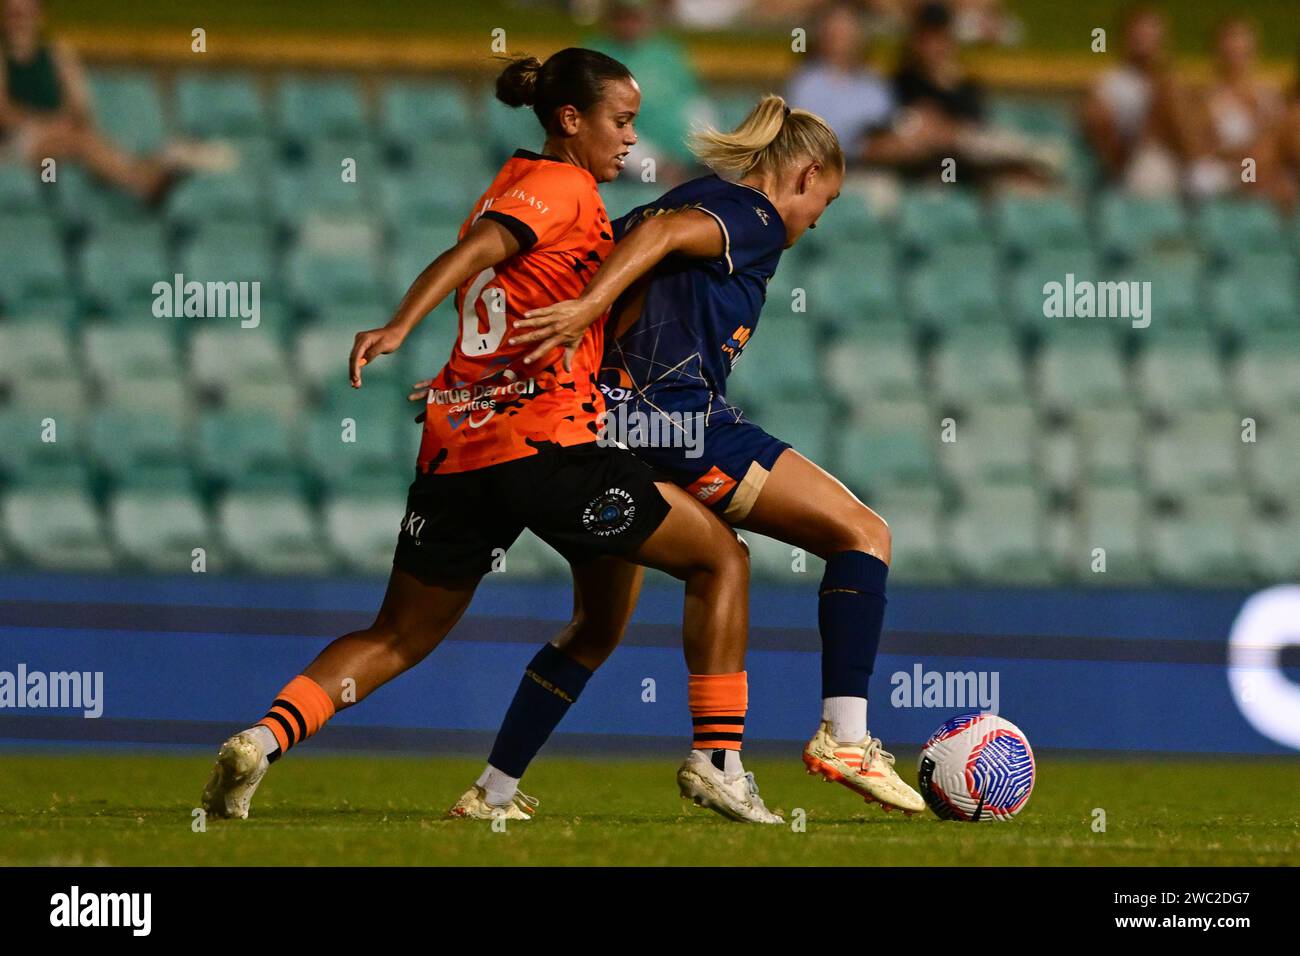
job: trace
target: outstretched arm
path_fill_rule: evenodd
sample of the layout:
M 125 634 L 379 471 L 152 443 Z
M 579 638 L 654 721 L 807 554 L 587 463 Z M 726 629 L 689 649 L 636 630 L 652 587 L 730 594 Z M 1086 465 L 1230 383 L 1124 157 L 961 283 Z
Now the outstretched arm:
M 510 344 L 540 342 L 524 361 L 537 361 L 557 347 L 566 347 L 565 367 L 569 368 L 572 353 L 588 327 L 609 311 L 622 293 L 672 253 L 699 258 L 719 258 L 725 253 L 725 242 L 721 227 L 712 215 L 697 209 L 685 209 L 648 218 L 630 231 L 619 243 L 578 298 L 527 312 L 524 319 L 515 323 L 514 329 L 531 329 L 510 339 Z
M 448 295 L 470 278 L 516 254 L 520 248 L 519 242 L 511 232 L 498 222 L 488 219 L 479 219 L 456 245 L 435 259 L 416 279 L 405 294 L 392 319 L 383 327 L 357 333 L 349 363 L 351 383 L 355 389 L 361 386 L 361 368 L 379 355 L 390 353 L 398 349 L 413 328 Z

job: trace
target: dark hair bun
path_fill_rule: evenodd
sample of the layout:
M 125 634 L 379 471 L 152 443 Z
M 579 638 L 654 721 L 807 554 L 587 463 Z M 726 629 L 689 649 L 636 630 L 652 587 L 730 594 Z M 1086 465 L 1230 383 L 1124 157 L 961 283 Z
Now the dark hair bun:
M 542 67 L 541 61 L 531 55 L 513 59 L 496 79 L 496 97 L 510 107 L 533 106 L 537 98 L 537 86 Z

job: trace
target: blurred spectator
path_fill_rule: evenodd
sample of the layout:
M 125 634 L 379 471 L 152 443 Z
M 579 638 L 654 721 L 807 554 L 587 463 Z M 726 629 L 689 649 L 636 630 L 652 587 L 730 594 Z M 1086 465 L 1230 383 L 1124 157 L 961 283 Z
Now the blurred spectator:
M 1022 42 L 1024 31 L 1023 23 L 1004 9 L 1003 0 L 953 0 L 954 33 L 959 42 L 965 45 L 990 45 L 1011 46 Z
M 790 79 L 785 97 L 791 105 L 812 111 L 823 117 L 835 131 L 850 163 L 858 162 L 864 154 L 867 135 L 889 124 L 894 112 L 893 94 L 887 82 L 863 64 L 864 38 L 859 6 L 846 0 L 833 0 L 822 8 L 810 32 L 808 60 Z
M 1131 9 L 1122 20 L 1123 63 L 1103 73 L 1088 92 L 1083 113 L 1085 134 L 1109 181 L 1143 195 L 1169 195 L 1180 189 L 1182 168 L 1191 151 L 1191 120 L 1185 92 L 1176 81 L 1169 64 L 1166 48 L 1167 26 L 1164 15 L 1156 9 L 1144 6 Z
M 1192 168 L 1188 187 L 1197 195 L 1216 194 L 1243 189 L 1258 189 L 1284 205 L 1292 202 L 1293 184 L 1282 172 L 1279 159 L 1281 123 L 1286 109 L 1282 96 L 1258 76 L 1256 57 L 1257 41 L 1255 29 L 1246 19 L 1235 17 L 1222 22 L 1214 38 L 1216 78 L 1204 96 L 1198 100 L 1198 158 Z M 1242 182 L 1242 160 L 1248 157 L 1255 159 L 1257 182 L 1248 186 Z
M 1298 59 L 1294 78 L 1289 91 L 1283 119 L 1279 125 L 1277 141 L 1280 162 L 1286 179 L 1294 196 L 1300 196 L 1300 59 Z
M 934 178 L 943 159 L 956 159 L 964 170 L 958 181 L 982 185 L 1022 184 L 1039 185 L 1054 177 L 1064 162 L 1055 147 L 1031 142 L 1018 133 L 994 129 L 987 124 L 983 89 L 968 76 L 960 61 L 960 49 L 953 30 L 952 13 L 945 4 L 928 2 L 917 9 L 893 83 L 893 95 L 897 108 L 891 126 L 869 137 L 865 158 L 873 165 L 889 167 L 909 178 Z
M 51 41 L 45 34 L 41 0 L 6 0 L 0 40 L 4 69 L 0 76 L 0 148 L 26 163 L 35 165 L 45 158 L 66 158 L 83 163 L 95 176 L 148 202 L 156 202 L 164 195 L 179 173 L 180 164 L 164 156 L 138 157 L 118 147 L 95 128 L 86 79 L 76 55 L 67 45 Z
M 639 141 L 632 158 L 649 156 L 655 158 L 658 181 L 672 182 L 682 178 L 695 161 L 685 142 L 693 120 L 706 119 L 700 87 L 685 48 L 674 39 L 658 30 L 656 4 L 651 0 L 610 0 L 603 22 L 604 31 L 585 39 L 582 45 L 604 52 L 625 64 L 636 79 L 643 93 L 642 110 L 635 123 Z

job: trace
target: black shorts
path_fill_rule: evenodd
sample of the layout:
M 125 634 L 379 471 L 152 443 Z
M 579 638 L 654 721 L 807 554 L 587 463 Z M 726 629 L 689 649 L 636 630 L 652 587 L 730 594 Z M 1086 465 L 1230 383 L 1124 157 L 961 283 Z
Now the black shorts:
M 494 559 L 505 553 L 526 527 L 575 565 L 606 555 L 627 556 L 645 542 L 666 517 L 671 507 L 655 486 L 656 472 L 626 449 L 591 442 L 575 446 L 547 445 L 529 457 L 463 472 L 418 474 L 411 486 L 394 559 L 394 567 L 426 583 L 442 583 L 482 575 L 492 569 Z

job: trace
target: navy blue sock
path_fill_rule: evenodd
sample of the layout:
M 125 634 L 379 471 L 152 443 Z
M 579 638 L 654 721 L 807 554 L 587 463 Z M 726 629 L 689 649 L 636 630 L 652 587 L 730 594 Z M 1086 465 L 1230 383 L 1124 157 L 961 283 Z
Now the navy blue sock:
M 511 777 L 520 778 L 584 688 L 592 672 L 548 643 L 542 647 L 529 664 L 503 721 L 489 758 L 490 765 Z
M 867 697 L 869 680 L 873 670 L 880 639 L 886 602 L 885 589 L 888 565 L 872 555 L 857 550 L 833 554 L 827 562 L 819 593 L 819 628 L 822 640 L 822 697 Z

